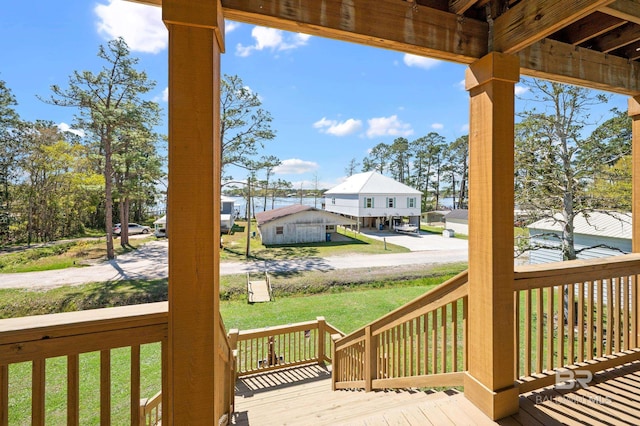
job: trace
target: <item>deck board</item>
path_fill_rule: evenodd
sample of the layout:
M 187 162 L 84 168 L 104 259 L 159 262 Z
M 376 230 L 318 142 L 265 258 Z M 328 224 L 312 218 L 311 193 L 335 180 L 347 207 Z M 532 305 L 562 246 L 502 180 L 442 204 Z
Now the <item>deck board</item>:
M 268 373 L 239 379 L 236 388 L 236 412 L 231 423 L 235 425 L 267 426 L 290 425 L 320 426 L 324 425 L 379 426 L 503 425 L 507 426 L 530 425 L 640 425 L 640 361 L 596 374 L 587 389 L 559 390 L 551 387 L 531 392 L 520 397 L 520 412 L 495 423 L 489 419 L 457 390 L 450 390 L 438 392 L 418 390 L 396 391 L 331 391 L 330 371 L 320 366 L 315 365 Z M 596 398 L 605 403 L 592 403 L 588 398 Z

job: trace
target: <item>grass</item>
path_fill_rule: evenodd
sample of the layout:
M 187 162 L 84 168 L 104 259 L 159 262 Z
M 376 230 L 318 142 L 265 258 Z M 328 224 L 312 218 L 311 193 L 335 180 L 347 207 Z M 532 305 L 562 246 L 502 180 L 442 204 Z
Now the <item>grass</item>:
M 336 256 L 355 253 L 364 254 L 382 254 L 408 252 L 407 248 L 387 243 L 385 248 L 384 242 L 369 238 L 360 233 L 339 227 L 337 231 L 340 235 L 347 237 L 348 241 L 337 241 L 313 243 L 263 246 L 258 236 L 250 239 L 250 259 L 255 260 L 282 260 L 309 257 L 319 257 Z M 240 261 L 245 260 L 247 234 L 246 233 L 246 221 L 240 221 L 235 224 L 231 233 L 223 235 L 224 248 L 221 254 L 221 261 Z M 257 229 L 253 220 L 250 233 Z
M 42 271 L 86 266 L 92 261 L 106 259 L 106 243 L 104 238 L 86 240 L 82 239 L 62 242 L 55 242 L 22 250 L 6 253 L 0 255 L 0 273 L 8 273 Z M 116 255 L 124 254 L 133 250 L 156 237 L 150 236 L 144 238 L 130 239 L 129 246 L 123 247 L 119 245 L 119 240 L 114 240 Z
M 345 332 L 350 332 L 398 307 L 437 285 L 463 268 L 462 264 L 432 268 L 425 277 L 393 282 L 392 278 L 376 275 L 378 279 L 368 283 L 344 279 L 342 285 L 337 286 L 337 279 L 333 279 L 334 285 L 327 285 L 323 294 L 318 294 L 305 297 L 282 297 L 284 290 L 275 302 L 250 305 L 244 300 L 221 301 L 221 310 L 227 329 L 233 328 L 248 329 L 312 320 L 323 315 L 329 323 Z M 13 308 L 16 314 L 26 309 L 60 303 L 59 310 L 67 310 L 90 303 L 97 305 L 99 300 L 109 306 L 115 305 L 117 300 L 125 300 L 137 295 L 145 294 L 147 298 L 166 290 L 166 280 L 152 283 L 132 282 L 93 284 L 75 287 L 64 287 L 41 292 L 18 290 L 0 290 L 0 311 L 6 316 L 6 306 L 24 305 L 21 309 Z M 29 425 L 31 406 L 31 363 L 22 363 L 9 365 L 9 425 Z M 112 424 L 129 424 L 128 396 L 130 379 L 130 352 L 128 348 L 111 350 L 112 392 Z M 100 362 L 98 353 L 88 353 L 80 356 L 81 370 L 81 403 L 80 424 L 99 424 L 99 380 Z M 47 424 L 62 425 L 66 423 L 66 358 L 52 358 L 46 362 L 47 395 L 46 400 Z M 160 389 L 160 352 L 159 343 L 142 346 L 142 397 L 150 397 Z M 304 284 L 306 280 L 301 276 L 289 277 L 290 294 L 305 294 Z M 355 274 L 347 274 L 342 276 L 354 278 Z

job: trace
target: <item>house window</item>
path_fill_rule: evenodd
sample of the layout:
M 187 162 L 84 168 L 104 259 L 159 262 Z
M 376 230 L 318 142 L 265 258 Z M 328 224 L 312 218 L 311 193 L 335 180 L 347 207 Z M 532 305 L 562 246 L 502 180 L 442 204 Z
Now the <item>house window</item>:
M 364 207 L 367 208 L 374 208 L 374 201 L 373 197 L 365 197 L 364 200 Z
M 407 207 L 410 208 L 415 208 L 416 206 L 416 199 L 415 197 L 413 198 L 407 198 Z
M 388 197 L 387 200 L 387 207 L 390 208 L 394 208 L 395 206 L 395 197 Z
M 336 201 L 335 197 L 332 197 L 331 202 L 334 206 L 335 204 L 335 199 Z
M 276 229 L 276 235 L 283 235 L 284 233 L 284 227 L 282 226 L 277 226 Z

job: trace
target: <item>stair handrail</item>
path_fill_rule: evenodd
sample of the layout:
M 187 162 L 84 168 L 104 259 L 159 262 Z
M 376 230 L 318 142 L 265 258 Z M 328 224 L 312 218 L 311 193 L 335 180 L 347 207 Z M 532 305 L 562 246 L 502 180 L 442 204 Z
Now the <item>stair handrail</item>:
M 336 337 L 334 344 L 334 353 L 333 388 L 362 388 L 369 390 L 377 387 L 371 384 L 376 381 L 381 385 L 378 375 L 380 369 L 372 364 L 376 361 L 376 355 L 368 345 L 378 335 L 398 325 L 444 308 L 448 305 L 464 299 L 464 309 L 466 313 L 466 299 L 468 295 L 468 270 L 465 270 L 442 284 L 411 301 L 368 324 L 341 338 Z M 336 362 L 342 350 L 349 359 L 347 363 L 351 371 L 355 372 L 355 376 L 345 379 L 343 384 L 339 386 L 340 378 L 340 364 Z M 442 378 L 442 386 L 449 386 L 452 382 L 456 384 L 462 380 L 461 372 L 450 373 L 432 374 L 438 378 Z M 384 387 L 389 387 L 391 381 L 387 379 Z M 466 334 L 463 337 L 466 348 Z M 353 353 L 348 354 L 350 347 Z M 463 362 L 466 366 L 466 355 Z M 421 381 L 425 381 L 423 375 Z

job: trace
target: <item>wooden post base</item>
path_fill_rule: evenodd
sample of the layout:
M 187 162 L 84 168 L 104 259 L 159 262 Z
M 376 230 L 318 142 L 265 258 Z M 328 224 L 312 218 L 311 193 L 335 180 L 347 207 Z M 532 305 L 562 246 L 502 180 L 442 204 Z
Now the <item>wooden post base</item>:
M 492 391 L 477 380 L 467 372 L 464 378 L 464 395 L 469 400 L 488 416 L 492 420 L 497 420 L 516 413 L 519 411 L 519 389 L 515 385 L 511 387 L 497 391 Z

